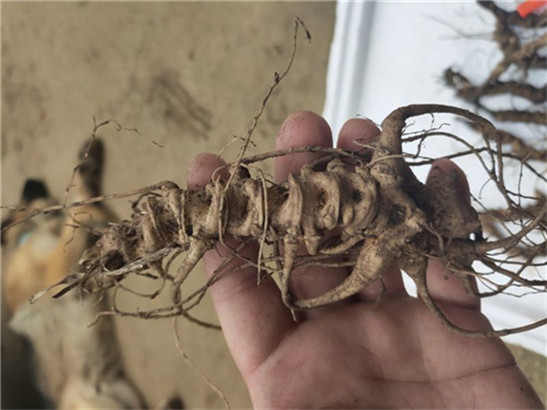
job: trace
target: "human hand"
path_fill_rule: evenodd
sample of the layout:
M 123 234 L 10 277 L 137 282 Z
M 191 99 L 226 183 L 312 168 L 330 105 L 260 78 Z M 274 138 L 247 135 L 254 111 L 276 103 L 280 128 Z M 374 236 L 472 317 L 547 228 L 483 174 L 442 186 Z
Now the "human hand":
M 378 280 L 350 299 L 302 313 L 297 323 L 282 301 L 280 291 L 272 279 L 257 286 L 257 271 L 252 268 L 245 268 L 225 277 L 210 289 L 228 346 L 248 387 L 254 406 L 258 408 L 304 408 L 457 407 L 461 408 L 482 407 L 543 407 L 541 401 L 517 366 L 510 352 L 499 338 L 473 338 L 453 333 L 440 323 L 419 299 L 409 296 L 404 289 L 400 270 L 394 265 L 382 275 L 381 284 Z M 491 325 L 480 312 L 480 300 L 467 293 L 460 281 L 438 261 L 430 261 L 427 274 L 428 285 L 432 296 L 451 321 L 464 328 L 487 329 Z M 308 145 L 333 146 L 330 128 L 321 117 L 309 112 L 300 112 L 286 119 L 277 138 L 277 149 Z M 304 268 L 294 272 L 290 291 L 299 299 L 317 296 L 332 288 L 349 273 L 341 268 Z M 347 122 L 339 133 L 338 147 L 357 150 L 356 140 L 366 143 L 378 135 L 380 131 L 370 122 L 363 119 L 354 119 Z M 207 184 L 214 170 L 223 165 L 219 158 L 209 153 L 197 157 L 190 168 L 188 186 L 196 188 Z M 275 180 L 281 182 L 319 154 L 303 153 L 277 158 L 275 166 Z M 442 160 L 434 163 L 429 179 L 456 169 L 462 194 L 469 195 L 464 174 L 450 161 Z M 209 251 L 204 258 L 207 274 L 214 272 L 228 253 L 219 245 L 216 250 Z M 244 250 L 245 256 L 256 259 L 258 247 L 253 245 Z

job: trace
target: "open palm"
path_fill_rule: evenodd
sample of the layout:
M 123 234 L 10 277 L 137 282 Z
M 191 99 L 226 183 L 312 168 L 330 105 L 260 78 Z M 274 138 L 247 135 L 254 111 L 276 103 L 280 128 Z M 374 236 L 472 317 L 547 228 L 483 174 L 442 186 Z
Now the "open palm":
M 516 365 L 513 357 L 500 339 L 473 338 L 456 334 L 447 329 L 430 313 L 422 302 L 406 294 L 399 269 L 394 266 L 383 274 L 381 282 L 374 283 L 349 300 L 299 314 L 297 322 L 283 303 L 279 290 L 272 280 L 256 286 L 256 270 L 249 268 L 227 276 L 210 289 L 228 346 L 249 389 L 255 408 L 300 408 L 459 407 L 543 407 L 540 400 Z M 465 291 L 461 283 L 438 261 L 430 261 L 428 269 L 428 284 L 431 294 L 452 322 L 463 328 L 478 330 L 490 328 L 489 322 L 480 312 L 480 301 Z M 332 146 L 331 130 L 322 118 L 308 111 L 292 115 L 286 120 L 277 138 L 277 149 L 310 145 Z M 340 268 L 305 268 L 294 273 L 290 291 L 298 298 L 314 297 L 331 288 L 348 274 Z M 354 141 L 367 142 L 379 134 L 378 129 L 369 121 L 358 119 L 348 121 L 340 132 L 338 147 L 355 150 Z M 209 154 L 202 154 L 196 158 L 189 171 L 189 187 L 198 187 L 206 184 L 214 170 L 222 165 L 221 159 Z M 276 160 L 275 180 L 281 181 L 316 157 L 314 153 L 288 155 Z M 469 195 L 464 175 L 453 163 L 441 160 L 434 164 L 429 179 L 456 168 L 462 195 Z M 210 274 L 222 263 L 225 250 L 220 248 L 205 254 L 206 269 Z M 251 246 L 244 251 L 248 257 L 256 257 L 257 247 Z

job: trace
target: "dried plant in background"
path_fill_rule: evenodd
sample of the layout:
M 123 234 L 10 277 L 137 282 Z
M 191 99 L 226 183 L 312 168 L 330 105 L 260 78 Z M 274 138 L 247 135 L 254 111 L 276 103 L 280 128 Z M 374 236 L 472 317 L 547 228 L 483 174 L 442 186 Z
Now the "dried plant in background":
M 530 14 L 523 17 L 516 11 L 508 11 L 491 1 L 477 1 L 478 5 L 492 14 L 495 20 L 495 28 L 491 36 L 500 51 L 500 59 L 493 64 L 490 71 L 481 82 L 475 83 L 469 79 L 466 73 L 454 68 L 447 68 L 444 73 L 444 79 L 447 85 L 456 91 L 457 96 L 488 116 L 496 124 L 500 141 L 518 157 L 547 161 L 547 152 L 545 145 L 545 125 L 547 125 L 547 113 L 544 106 L 547 101 L 547 85 L 545 81 L 545 70 L 547 66 L 547 10 L 540 14 Z M 512 106 L 502 109 L 492 108 L 492 99 L 499 96 L 508 98 Z M 515 131 L 509 130 L 514 123 L 525 124 L 529 127 Z M 540 138 L 531 138 L 521 134 L 533 132 Z

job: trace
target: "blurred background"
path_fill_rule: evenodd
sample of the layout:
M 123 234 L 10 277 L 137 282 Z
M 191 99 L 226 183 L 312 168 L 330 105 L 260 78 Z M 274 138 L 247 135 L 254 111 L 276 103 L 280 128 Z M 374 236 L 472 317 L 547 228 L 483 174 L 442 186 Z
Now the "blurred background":
M 291 51 L 295 16 L 300 16 L 313 36 L 309 45 L 301 32 L 293 69 L 271 99 L 253 138 L 259 152 L 273 149 L 277 131 L 288 114 L 301 109 L 324 113 L 336 132 L 347 117 L 363 114 L 378 122 L 397 106 L 439 96 L 446 103 L 452 94 L 441 85 L 439 69 L 463 59 L 455 34 L 435 19 L 451 19 L 452 10 L 438 5 L 427 10 L 381 3 L 287 2 L 116 2 L 70 2 L 64 3 L 1 3 L 2 43 L 2 205 L 17 205 L 25 179 L 43 177 L 55 198 L 62 200 L 82 143 L 89 137 L 95 122 L 114 119 L 125 128 L 109 125 L 99 129 L 106 146 L 105 193 L 122 192 L 168 179 L 185 186 L 186 168 L 197 152 L 219 152 L 236 136 L 244 136 L 276 72 L 283 71 Z M 178 355 L 171 322 L 115 318 L 126 369 L 151 407 L 178 393 L 188 408 L 219 408 L 224 403 Z M 227 350 L 221 333 L 181 321 L 181 336 L 185 351 L 200 369 L 225 393 L 232 407 L 249 407 L 251 401 Z M 2 408 L 38 407 L 32 398 L 29 381 L 21 363 L 21 340 L 9 330 L 7 309 L 2 309 Z M 518 358 L 545 400 L 545 357 L 514 347 Z M 120 307 L 130 309 L 151 307 L 149 302 L 126 293 L 119 297 Z M 430 44 L 419 43 L 425 38 L 440 40 L 445 49 L 456 47 L 451 60 L 433 51 Z M 108 203 L 121 219 L 130 216 L 129 199 Z M 198 317 L 213 321 L 217 320 L 208 298 L 199 307 Z M 414 38 L 407 37 L 417 26 L 423 27 Z M 436 64 L 424 69 L 429 56 Z M 222 155 L 233 159 L 233 150 Z M 425 95 L 423 83 L 431 85 Z M 196 284 L 201 280 L 198 274 L 193 276 Z

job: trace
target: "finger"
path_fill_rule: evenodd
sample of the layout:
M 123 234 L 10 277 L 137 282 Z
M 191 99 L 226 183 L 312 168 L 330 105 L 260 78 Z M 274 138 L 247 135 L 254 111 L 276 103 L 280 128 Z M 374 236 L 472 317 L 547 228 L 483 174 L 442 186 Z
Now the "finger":
M 462 279 L 456 276 L 447 269 L 446 265 L 443 261 L 436 259 L 430 259 L 428 263 L 427 278 L 427 282 L 430 293 L 433 299 L 440 302 L 448 303 L 475 309 L 480 309 L 480 301 L 478 297 L 467 290 Z M 470 200 L 470 191 L 466 176 L 462 170 L 454 163 L 447 159 L 440 159 L 433 163 L 427 179 L 428 182 L 436 178 L 451 172 L 455 172 L 456 180 L 455 185 L 460 194 L 468 203 Z M 477 289 L 476 281 L 473 277 L 469 276 L 467 280 L 471 289 Z
M 363 118 L 353 118 L 345 122 L 345 123 L 340 130 L 336 147 L 353 151 L 359 151 L 363 150 L 363 145 L 367 145 L 380 135 L 380 130 L 371 120 Z
M 374 139 L 380 135 L 380 130 L 372 121 L 362 118 L 354 118 L 347 121 L 340 130 L 337 146 L 340 148 L 355 151 L 363 151 L 363 145 L 371 143 Z M 394 264 L 383 273 L 381 279 L 375 281 L 368 286 L 359 293 L 359 297 L 364 300 L 377 301 L 382 296 L 406 295 L 400 269 Z
M 326 121 L 319 115 L 306 111 L 293 114 L 285 120 L 277 137 L 276 148 L 280 150 L 310 145 L 332 147 L 332 136 L 330 128 Z M 343 281 L 348 271 L 344 268 L 337 268 L 312 266 L 292 270 L 291 291 L 295 299 L 306 299 L 322 295 Z M 275 162 L 275 180 L 279 183 L 287 179 L 289 174 L 297 174 L 304 165 L 320 157 L 322 153 L 299 153 L 278 157 Z M 325 308 L 308 311 L 305 316 L 312 317 L 325 312 Z M 303 246 L 299 253 L 306 253 Z
M 249 374 L 278 346 L 280 339 L 295 325 L 289 311 L 282 302 L 279 290 L 273 280 L 266 280 L 257 286 L 257 270 L 252 267 L 233 270 L 244 263 L 241 259 L 235 258 L 221 272 L 232 272 L 224 276 L 210 288 L 210 292 L 228 345 L 236 363 L 244 377 Z M 188 185 L 194 189 L 202 187 L 208 182 L 215 171 L 220 172 L 226 178 L 227 171 L 222 160 L 213 154 L 202 154 L 197 156 L 189 168 Z M 219 244 L 216 248 L 207 252 L 204 256 L 204 262 L 207 275 L 211 275 L 233 254 L 225 247 Z M 255 242 L 241 251 L 243 257 L 256 261 L 258 249 Z M 227 246 L 236 249 L 240 244 L 228 236 L 225 240 Z
M 276 140 L 276 149 L 280 150 L 311 145 L 327 147 L 332 147 L 332 136 L 330 128 L 326 121 L 320 116 L 314 113 L 307 111 L 303 111 L 294 113 L 287 118 L 282 125 Z M 296 174 L 306 164 L 324 155 L 321 153 L 317 153 L 303 152 L 305 153 L 292 154 L 276 157 L 274 173 L 276 182 L 280 183 L 286 180 L 289 174 Z
M 372 302 L 379 303 L 384 297 L 389 298 L 408 295 L 407 294 L 403 281 L 401 271 L 397 265 L 393 264 L 386 269 L 382 274 L 381 278 L 374 281 L 364 289 L 360 291 L 358 295 L 359 299 Z
M 216 155 L 207 153 L 201 153 L 196 156 L 189 166 L 187 178 L 187 187 L 191 190 L 198 190 L 202 188 L 210 182 L 212 178 L 219 176 L 225 179 L 228 177 L 228 168 L 225 162 L 221 158 Z

